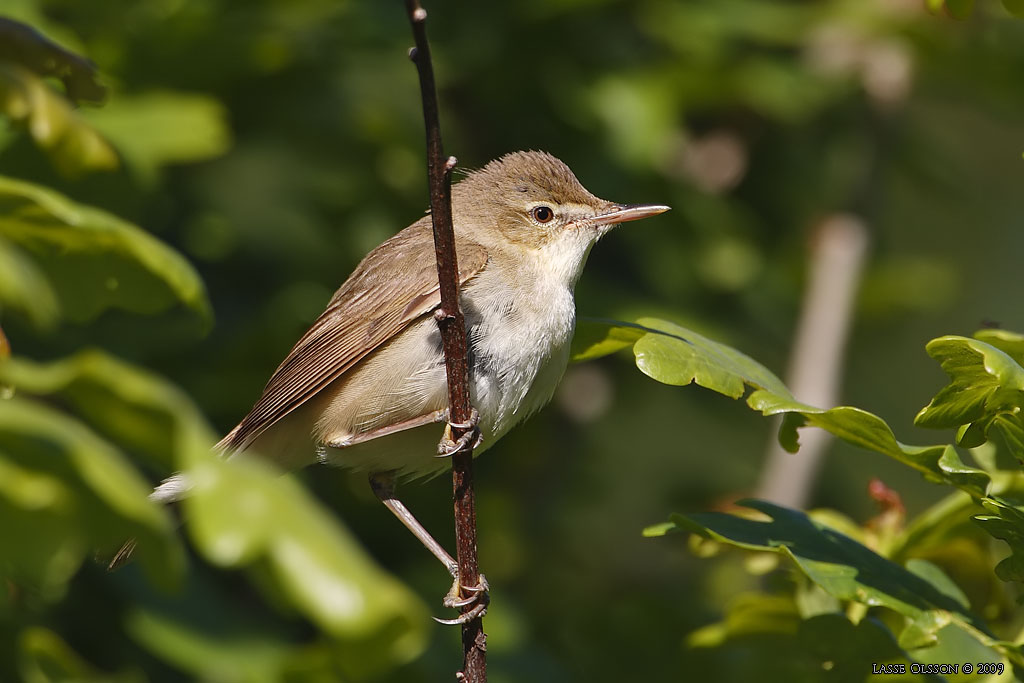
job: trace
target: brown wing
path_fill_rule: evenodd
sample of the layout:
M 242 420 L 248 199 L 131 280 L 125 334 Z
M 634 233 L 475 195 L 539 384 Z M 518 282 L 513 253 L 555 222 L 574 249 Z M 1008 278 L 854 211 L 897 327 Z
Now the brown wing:
M 218 444 L 221 449 L 234 450 L 243 448 L 266 429 L 315 395 L 376 348 L 403 330 L 409 323 L 437 307 L 440 299 L 430 219 L 426 217 L 402 231 L 367 255 L 349 278 L 333 296 L 326 309 L 294 347 L 269 380 L 261 397 L 241 423 Z M 456 241 L 460 283 L 465 283 L 485 266 L 488 257 L 485 248 L 473 242 Z

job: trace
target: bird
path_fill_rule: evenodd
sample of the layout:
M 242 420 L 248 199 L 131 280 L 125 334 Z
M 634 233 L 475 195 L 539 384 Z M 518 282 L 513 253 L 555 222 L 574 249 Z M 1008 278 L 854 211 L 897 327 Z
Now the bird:
M 441 303 L 429 212 L 370 252 L 333 295 L 326 308 L 277 367 L 254 406 L 215 447 L 227 458 L 267 457 L 288 471 L 320 462 L 368 473 L 374 492 L 446 566 L 456 581 L 444 604 L 458 607 L 476 599 L 473 586 L 459 584 L 457 565 L 393 494 L 396 481 L 434 476 L 450 468 L 450 460 L 438 456 L 438 425 L 449 421 L 445 362 L 440 332 L 433 313 Z M 566 368 L 576 320 L 574 289 L 593 246 L 617 224 L 662 214 L 670 208 L 660 204 L 626 205 L 600 199 L 585 188 L 566 164 L 544 151 L 511 152 L 470 173 L 452 187 L 452 209 L 460 295 L 467 333 L 470 397 L 474 410 L 475 456 L 484 452 L 515 426 L 549 402 Z M 186 474 L 174 474 L 157 487 L 150 498 L 167 504 L 186 496 L 190 485 Z M 451 454 L 452 442 L 441 447 L 441 456 Z

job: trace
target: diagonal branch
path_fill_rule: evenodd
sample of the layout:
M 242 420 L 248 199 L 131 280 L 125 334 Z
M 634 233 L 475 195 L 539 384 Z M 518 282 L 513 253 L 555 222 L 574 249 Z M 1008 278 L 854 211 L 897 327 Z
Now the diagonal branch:
M 455 157 L 444 158 L 441 138 L 436 90 L 425 24 L 427 14 L 417 0 L 405 0 L 415 40 L 410 56 L 418 69 L 427 141 L 427 165 L 431 212 L 441 298 L 441 304 L 436 315 L 442 336 L 446 364 L 452 440 L 457 442 L 470 428 L 456 425 L 469 425 L 472 413 L 469 394 L 469 378 L 465 324 L 458 300 L 458 274 L 451 204 L 451 172 L 455 164 Z M 480 575 L 477 558 L 475 507 L 472 470 L 472 444 L 452 455 L 455 526 L 460 585 L 467 580 L 475 582 Z M 462 625 L 464 664 L 459 678 L 470 683 L 484 683 L 486 679 L 485 638 L 481 618 L 477 617 Z M 464 613 L 473 607 L 465 606 Z

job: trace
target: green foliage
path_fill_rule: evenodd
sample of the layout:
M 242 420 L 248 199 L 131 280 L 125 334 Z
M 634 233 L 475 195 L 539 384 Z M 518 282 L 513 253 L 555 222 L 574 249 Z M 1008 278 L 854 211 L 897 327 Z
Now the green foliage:
M 107 141 L 81 118 L 68 100 L 101 101 L 106 91 L 96 80 L 95 68 L 90 62 L 61 48 L 30 27 L 5 18 L 0 18 L 0 114 L 24 125 L 36 143 L 48 152 L 52 161 L 63 173 L 73 176 L 89 171 L 114 169 L 119 165 L 117 154 Z M 43 79 L 49 76 L 60 78 L 65 88 L 68 98 L 53 90 Z
M 911 560 L 905 568 L 883 557 L 824 522 L 817 521 L 803 513 L 761 501 L 745 500 L 736 504 L 765 514 L 769 521 L 722 513 L 695 513 L 687 515 L 673 515 L 671 523 L 648 529 L 645 535 L 658 536 L 670 532 L 693 532 L 714 540 L 749 550 L 777 552 L 790 559 L 808 580 L 841 602 L 855 602 L 871 607 L 887 608 L 905 617 L 903 628 L 899 630 L 898 644 L 905 652 L 939 645 L 941 639 L 955 637 L 943 632 L 949 626 L 960 629 L 989 650 L 982 658 L 989 661 L 1005 658 L 1016 666 L 1024 666 L 1024 651 L 1012 643 L 999 640 L 992 635 L 979 617 L 971 613 L 966 596 L 939 567 L 924 560 Z M 884 659 L 884 650 L 858 652 L 860 664 Z
M 125 615 L 126 630 L 141 648 L 200 677 L 262 682 L 298 677 L 372 676 L 418 656 L 425 644 L 426 610 L 404 585 L 382 571 L 343 527 L 297 483 L 260 463 L 224 461 L 212 451 L 213 433 L 189 397 L 162 378 L 95 349 L 43 364 L 10 353 L 6 345 L 0 367 L 0 522 L 0 570 L 8 595 L 0 616 L 17 643 L 2 646 L 25 681 L 146 680 L 136 672 L 105 673 L 87 663 L 54 632 L 34 625 L 33 611 L 61 602 L 97 553 L 108 558 L 129 538 L 148 583 L 161 591 L 194 587 L 193 601 L 202 599 L 169 512 L 147 499 L 151 489 L 131 460 L 140 458 L 158 471 L 180 470 L 195 487 L 183 510 L 198 555 L 221 569 L 247 569 L 256 586 L 287 620 L 300 615 L 314 626 L 314 637 L 296 638 L 285 631 L 261 630 L 238 618 L 196 619 L 183 604 L 173 607 L 155 596 L 144 597 Z M 110 308 L 151 315 L 180 304 L 208 327 L 212 315 L 201 278 L 185 258 L 138 226 L 33 183 L 0 176 L 0 303 L 20 312 L 41 329 L 52 328 L 59 319 L 88 322 Z M 71 110 L 68 102 L 39 79 L 49 74 L 64 78 L 68 93 L 98 94 L 91 66 L 16 23 L 0 19 L 0 31 L 23 41 L 0 49 L 0 69 L 2 111 L 16 121 L 26 120 L 33 137 L 64 170 L 95 170 L 113 165 L 96 162 L 95 149 L 113 150 Z M 223 153 L 228 143 L 220 106 L 208 98 L 163 94 L 129 99 L 94 119 L 146 177 L 167 163 L 211 157 Z M 207 590 L 205 607 L 236 608 Z
M 113 100 L 109 106 L 84 113 L 86 120 L 116 146 L 126 162 L 146 180 L 151 180 L 160 168 L 173 163 L 200 161 L 221 156 L 230 146 L 230 133 L 226 125 L 224 107 L 212 98 L 200 95 L 169 92 L 154 92 L 136 96 L 124 95 Z
M 1021 364 L 1024 336 L 1004 331 L 981 331 L 978 336 L 990 341 L 950 336 L 932 340 L 926 350 L 952 379 L 915 418 L 920 426 L 957 429 L 958 444 L 975 448 L 988 444 L 1005 455 L 1011 472 L 999 472 L 1002 467 L 992 460 L 988 471 L 964 465 L 953 445 L 922 447 L 902 445 L 882 418 L 852 407 L 823 409 L 799 403 L 770 371 L 741 353 L 680 326 L 648 317 L 633 324 L 609 324 L 603 339 L 590 330 L 575 357 L 583 360 L 631 346 L 639 370 L 665 384 L 686 385 L 692 382 L 735 399 L 750 389 L 746 404 L 766 416 L 784 414 L 778 439 L 789 451 L 798 449 L 797 428 L 816 426 L 856 446 L 884 454 L 922 473 L 927 480 L 968 493 L 974 503 L 975 521 L 993 536 L 1009 543 L 1012 554 L 993 568 L 1002 581 L 1024 581 L 1024 507 L 1013 503 L 1022 483 L 1020 414 L 1024 401 L 1024 369 Z M 850 524 L 836 525 L 826 512 L 821 520 L 762 501 L 740 501 L 736 504 L 765 514 L 770 521 L 723 513 L 674 514 L 669 523 L 647 528 L 646 536 L 659 536 L 672 531 L 688 531 L 751 551 L 774 551 L 789 558 L 809 581 L 838 601 L 894 611 L 906 619 L 896 630 L 903 660 L 949 662 L 962 658 L 962 639 L 949 628 L 960 629 L 989 651 L 975 656 L 984 661 L 1006 661 L 1024 675 L 1024 648 L 994 636 L 981 618 L 971 611 L 967 596 L 938 566 L 922 559 L 908 559 L 903 567 L 842 533 Z M 950 513 L 960 515 L 959 505 L 918 525 L 915 534 L 941 526 Z M 879 662 L 879 653 L 861 652 L 860 662 Z M 889 552 L 908 553 L 905 541 L 890 544 Z M 865 614 L 859 610 L 849 617 L 856 625 Z M 717 631 L 720 644 L 729 631 Z
M 139 228 L 104 211 L 80 205 L 49 189 L 9 178 L 0 177 L 0 237 L 30 252 L 47 275 L 58 297 L 63 314 L 72 321 L 87 321 L 110 306 L 140 313 L 160 312 L 175 303 L 183 304 L 198 314 L 204 325 L 209 324 L 211 313 L 204 286 L 197 273 L 179 254 Z
M 93 350 L 53 364 L 39 365 L 15 358 L 0 366 L 0 380 L 18 393 L 6 401 L 0 415 L 0 465 L 6 470 L 4 519 L 16 532 L 4 536 L 2 551 L 15 562 L 6 568 L 11 579 L 32 585 L 52 599 L 58 598 L 77 569 L 95 548 L 106 548 L 108 557 L 126 538 L 135 538 L 138 560 L 156 582 L 165 585 L 182 581 L 182 550 L 166 513 L 146 500 L 148 489 L 113 442 L 120 443 L 184 472 L 195 488 L 185 505 L 185 517 L 199 553 L 224 568 L 253 567 L 257 574 L 270 573 L 260 586 L 292 605 L 338 642 L 338 651 L 359 653 L 358 657 L 331 662 L 330 666 L 361 675 L 405 661 L 421 651 L 427 614 L 410 591 L 377 568 L 348 534 L 294 482 L 258 463 L 222 460 L 211 452 L 212 434 L 191 402 L 177 389 L 158 377 Z M 139 638 L 166 656 L 162 638 L 152 638 L 153 629 L 183 629 L 166 615 L 139 613 Z M 60 400 L 94 427 L 49 408 L 25 394 Z M 230 652 L 218 658 L 190 660 L 196 672 L 212 671 L 230 661 Z M 281 644 L 278 668 L 294 666 L 294 649 Z M 276 680 L 278 675 L 260 666 L 247 680 Z M 185 656 L 177 648 L 171 660 Z

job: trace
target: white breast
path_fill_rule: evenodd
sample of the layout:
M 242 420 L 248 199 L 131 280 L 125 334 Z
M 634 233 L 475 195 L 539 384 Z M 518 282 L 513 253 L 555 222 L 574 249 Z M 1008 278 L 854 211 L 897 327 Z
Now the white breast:
M 541 408 L 550 400 L 566 368 L 575 322 L 574 286 L 589 249 L 589 241 L 580 240 L 579 249 L 555 252 L 558 263 L 553 262 L 546 251 L 537 251 L 520 260 L 515 270 L 504 270 L 492 260 L 483 273 L 466 287 L 464 296 L 473 368 L 473 401 L 480 413 L 483 432 L 495 441 L 513 426 Z

